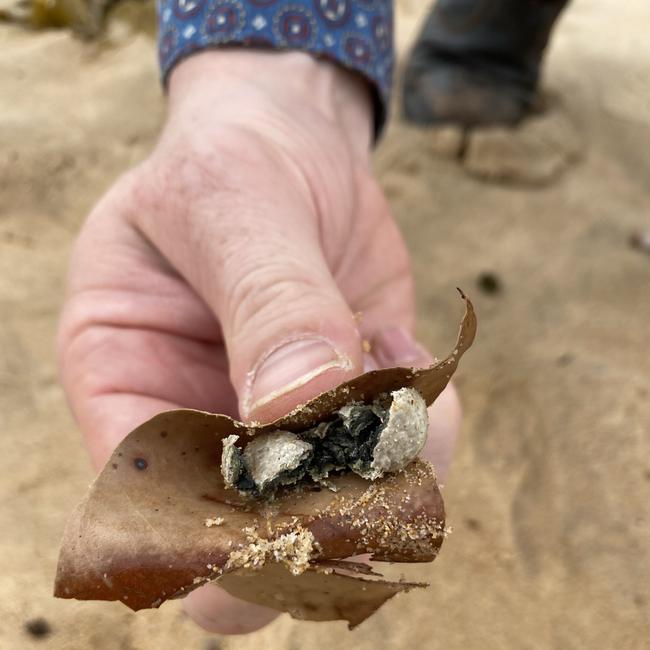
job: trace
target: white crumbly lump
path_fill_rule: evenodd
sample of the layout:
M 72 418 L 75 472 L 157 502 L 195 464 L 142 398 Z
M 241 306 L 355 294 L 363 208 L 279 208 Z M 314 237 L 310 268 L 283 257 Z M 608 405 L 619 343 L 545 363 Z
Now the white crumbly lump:
M 313 448 L 311 444 L 302 440 L 294 433 L 283 431 L 277 431 L 271 433 L 259 435 L 248 443 L 243 453 L 243 457 L 253 480 L 260 491 L 264 491 L 267 485 L 282 473 L 296 469 L 309 457 Z
M 373 480 L 388 472 L 396 472 L 402 469 L 418 456 L 426 441 L 428 430 L 428 416 L 426 402 L 415 388 L 402 388 L 392 393 L 392 401 L 389 411 L 387 424 L 380 433 L 378 440 L 373 452 L 373 460 L 368 471 L 364 472 L 361 476 Z

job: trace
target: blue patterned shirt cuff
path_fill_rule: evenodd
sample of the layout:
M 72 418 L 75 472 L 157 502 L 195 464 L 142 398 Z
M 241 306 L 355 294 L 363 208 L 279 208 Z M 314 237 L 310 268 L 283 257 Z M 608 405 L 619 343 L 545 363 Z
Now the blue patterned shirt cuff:
M 377 130 L 381 128 L 386 118 L 392 79 L 393 57 L 393 17 L 392 0 L 158 0 L 159 29 L 158 34 L 159 58 L 164 82 L 175 64 L 185 57 L 201 49 L 227 45 L 304 50 L 316 56 L 332 60 L 347 68 L 363 75 L 375 89 L 377 114 Z

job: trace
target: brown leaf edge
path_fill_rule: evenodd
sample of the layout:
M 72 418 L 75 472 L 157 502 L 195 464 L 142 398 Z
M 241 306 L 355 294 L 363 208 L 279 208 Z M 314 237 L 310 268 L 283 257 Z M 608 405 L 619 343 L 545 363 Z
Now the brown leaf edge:
M 428 587 L 428 583 L 396 582 L 358 577 L 356 573 L 378 576 L 365 565 L 358 565 L 355 570 L 349 570 L 350 575 L 341 572 L 345 563 L 341 562 L 335 569 L 325 572 L 319 567 L 314 567 L 297 576 L 292 575 L 285 567 L 276 563 L 269 563 L 257 570 L 242 569 L 226 574 L 217 582 L 232 595 L 247 601 L 288 612 L 293 618 L 300 620 L 323 621 L 347 620 L 349 630 L 353 629 L 370 616 L 387 601 L 399 593 L 406 593 L 412 589 Z

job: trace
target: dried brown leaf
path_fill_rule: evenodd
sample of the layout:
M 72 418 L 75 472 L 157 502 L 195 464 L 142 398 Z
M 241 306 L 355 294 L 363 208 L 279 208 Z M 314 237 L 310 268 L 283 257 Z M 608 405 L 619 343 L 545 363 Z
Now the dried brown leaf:
M 68 522 L 61 547 L 54 594 L 62 598 L 120 600 L 134 610 L 158 606 L 167 599 L 182 597 L 201 584 L 218 578 L 221 586 L 248 599 L 312 620 L 346 619 L 355 626 L 395 593 L 414 585 L 362 580 L 357 574 L 364 571 L 352 563 L 334 567 L 326 562 L 364 553 L 372 553 L 372 559 L 384 561 L 426 562 L 434 559 L 444 537 L 444 507 L 431 465 L 417 459 L 402 472 L 370 482 L 352 474 L 331 478 L 336 492 L 304 485 L 280 490 L 273 501 L 252 501 L 225 487 L 220 471 L 221 439 L 231 434 L 252 435 L 277 429 L 299 431 L 313 426 L 350 401 L 367 401 L 405 386 L 415 386 L 430 405 L 443 390 L 475 336 L 476 322 L 471 303 L 463 296 L 467 305 L 456 346 L 449 358 L 425 370 L 398 368 L 367 373 L 322 395 L 268 426 L 248 426 L 224 416 L 189 410 L 164 412 L 139 426 L 122 441 Z M 206 519 L 224 519 L 220 526 L 206 527 Z M 325 579 L 333 588 L 318 587 Z M 312 611 L 307 603 L 313 601 L 319 605 Z

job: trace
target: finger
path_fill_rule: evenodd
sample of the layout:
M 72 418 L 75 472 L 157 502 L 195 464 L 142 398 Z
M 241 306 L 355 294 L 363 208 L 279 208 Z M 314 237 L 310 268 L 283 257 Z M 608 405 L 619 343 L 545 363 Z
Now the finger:
M 280 614 L 275 610 L 241 600 L 230 595 L 218 587 L 211 585 L 205 585 L 190 593 L 183 601 L 183 608 L 193 621 L 208 631 L 220 634 L 246 634 L 262 628 L 276 618 Z
M 460 427 L 462 413 L 459 399 L 455 387 L 450 383 L 429 408 L 429 434 L 421 455 L 435 466 L 439 482 L 445 482 Z M 403 328 L 387 328 L 378 332 L 371 341 L 371 353 L 379 367 L 427 367 L 434 362 L 434 357 Z
M 77 412 L 77 419 L 83 431 L 102 432 L 97 435 L 86 435 L 86 444 L 94 467 L 98 472 L 106 464 L 115 449 L 127 433 L 159 413 L 164 411 L 180 408 L 177 404 L 152 397 L 132 394 L 110 393 L 90 397 L 81 406 L 81 410 Z
M 153 221 L 145 221 L 142 227 L 204 298 L 219 319 L 228 353 L 231 380 L 239 399 L 240 413 L 244 419 L 268 421 L 285 414 L 295 406 L 361 372 L 362 358 L 360 338 L 352 312 L 333 279 L 321 249 L 316 208 L 299 181 L 272 175 L 278 160 L 267 160 L 262 174 L 255 176 L 255 192 L 218 192 L 209 202 L 193 201 L 192 213 L 162 229 Z M 267 197 L 277 195 L 274 185 L 283 186 L 282 205 L 273 205 Z
M 99 205 L 85 224 L 72 256 L 66 300 L 59 325 L 58 353 L 61 378 L 73 412 L 82 430 L 96 467 L 101 467 L 115 447 L 128 432 L 160 411 L 183 407 L 236 415 L 236 399 L 228 378 L 226 358 L 217 321 L 206 306 L 158 253 L 121 217 L 125 204 L 132 205 L 131 195 L 120 182 Z
M 229 356 L 231 380 L 239 396 L 240 410 L 244 418 L 268 421 L 285 414 L 295 406 L 359 373 L 361 369 L 361 343 L 353 314 L 336 286 L 322 257 L 315 233 L 300 238 L 290 232 L 278 233 L 266 232 L 253 246 L 249 241 L 243 248 L 236 264 L 226 266 L 222 272 L 217 293 L 223 297 L 217 307 Z
M 422 452 L 422 457 L 432 463 L 436 470 L 439 483 L 444 484 L 447 478 L 462 419 L 462 411 L 459 396 L 453 383 L 449 383 L 429 409 L 429 418 L 430 422 L 428 439 Z
M 370 338 L 374 332 L 391 325 L 404 328 L 412 332 L 415 325 L 415 307 L 413 282 L 410 258 L 403 239 L 381 188 L 369 178 L 365 178 L 365 182 L 360 184 L 357 211 L 362 216 L 354 221 L 347 239 L 348 245 L 340 259 L 331 251 L 329 256 L 338 284 L 342 287 L 347 301 L 361 318 L 359 326 L 365 338 Z
M 121 440 L 133 429 L 160 412 L 177 408 L 191 408 L 228 413 L 233 410 L 234 395 L 228 379 L 223 352 L 218 345 L 189 340 L 169 333 L 135 327 L 119 327 L 94 322 L 76 330 L 76 334 L 62 343 L 61 358 L 61 376 L 74 414 L 79 424 L 96 467 L 101 467 Z

